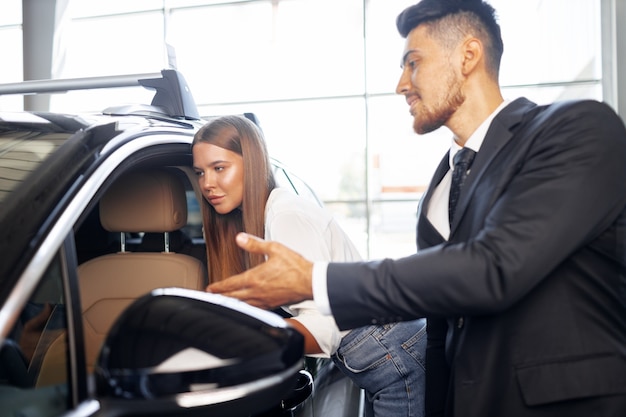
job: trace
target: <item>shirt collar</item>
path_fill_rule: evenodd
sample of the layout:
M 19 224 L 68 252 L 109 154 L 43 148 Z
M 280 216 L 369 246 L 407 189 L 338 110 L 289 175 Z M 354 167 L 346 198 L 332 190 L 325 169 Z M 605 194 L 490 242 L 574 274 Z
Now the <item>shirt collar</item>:
M 488 129 L 492 121 L 499 112 L 509 104 L 511 103 L 511 100 L 504 100 L 481 124 L 469 138 L 465 144 L 466 147 L 475 151 L 478 152 L 485 138 Z M 458 145 L 453 135 L 451 142 L 452 142 L 449 154 L 449 160 L 450 168 L 453 168 L 453 159 L 456 154 L 462 147 Z

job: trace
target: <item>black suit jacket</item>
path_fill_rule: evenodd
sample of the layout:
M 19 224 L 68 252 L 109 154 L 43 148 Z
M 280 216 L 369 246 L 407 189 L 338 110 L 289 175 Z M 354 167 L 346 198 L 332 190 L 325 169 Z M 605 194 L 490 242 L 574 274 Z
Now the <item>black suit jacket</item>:
M 427 388 L 427 410 L 430 415 L 501 417 L 540 415 L 571 416 L 626 416 L 626 131 L 623 123 L 607 105 L 593 101 L 562 102 L 542 107 L 521 98 L 511 103 L 494 118 L 462 190 L 448 242 L 429 223 L 424 212 L 434 188 L 447 169 L 446 154 L 420 205 L 418 220 L 418 254 L 406 258 L 354 264 L 329 264 L 328 289 L 332 312 L 341 329 L 428 317 Z

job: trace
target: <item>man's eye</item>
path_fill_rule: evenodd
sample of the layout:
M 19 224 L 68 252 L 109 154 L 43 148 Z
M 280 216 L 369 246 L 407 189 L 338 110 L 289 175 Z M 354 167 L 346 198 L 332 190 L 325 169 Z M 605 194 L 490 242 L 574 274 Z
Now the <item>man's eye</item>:
M 224 167 L 220 166 L 217 166 L 214 168 L 216 172 L 220 172 L 224 170 Z
M 407 66 L 412 70 L 414 70 L 417 66 L 417 61 L 413 60 L 409 61 L 408 60 Z

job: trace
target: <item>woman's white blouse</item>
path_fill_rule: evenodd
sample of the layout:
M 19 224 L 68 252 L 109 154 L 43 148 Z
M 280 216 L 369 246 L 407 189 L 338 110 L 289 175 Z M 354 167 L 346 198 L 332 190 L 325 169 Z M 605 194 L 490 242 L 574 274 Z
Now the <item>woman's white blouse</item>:
M 279 242 L 299 253 L 310 261 L 345 262 L 363 260 L 354 245 L 329 212 L 310 201 L 284 188 L 276 188 L 271 193 L 266 204 L 265 217 L 265 239 Z M 325 354 L 312 356 L 329 356 L 336 351 L 345 332 L 339 330 L 332 316 L 325 316 L 318 311 L 314 301 L 308 300 L 285 308 L 293 314 L 293 318 L 303 324 L 314 337 Z

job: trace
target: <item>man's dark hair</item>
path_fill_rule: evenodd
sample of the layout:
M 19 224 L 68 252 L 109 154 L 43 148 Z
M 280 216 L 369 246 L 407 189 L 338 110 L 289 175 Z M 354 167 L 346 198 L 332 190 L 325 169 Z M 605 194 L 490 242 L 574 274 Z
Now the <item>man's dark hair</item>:
M 406 38 L 413 29 L 423 24 L 429 26 L 429 33 L 450 46 L 459 41 L 468 33 L 481 39 L 486 49 L 486 61 L 489 69 L 497 79 L 503 48 L 500 28 L 497 22 L 494 8 L 483 0 L 423 0 L 407 8 L 398 15 L 396 22 L 397 28 L 402 37 Z

